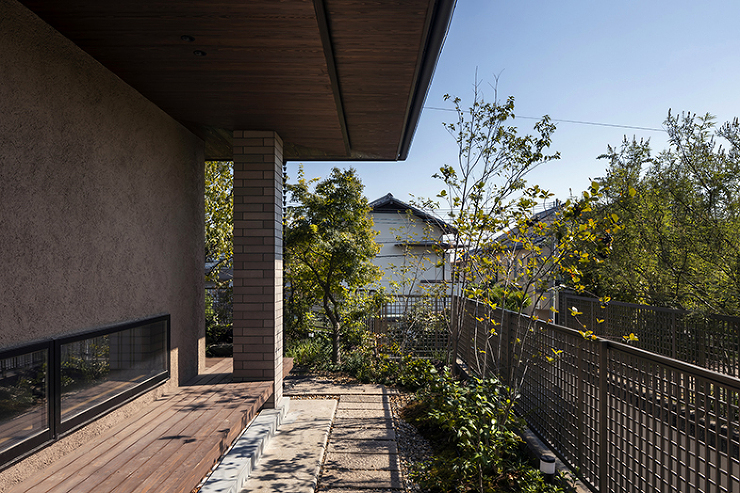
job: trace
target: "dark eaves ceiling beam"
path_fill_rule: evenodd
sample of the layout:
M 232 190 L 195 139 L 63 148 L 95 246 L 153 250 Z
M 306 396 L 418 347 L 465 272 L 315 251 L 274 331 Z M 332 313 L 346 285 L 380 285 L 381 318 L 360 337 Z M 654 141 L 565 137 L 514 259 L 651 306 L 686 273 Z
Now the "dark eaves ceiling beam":
M 429 21 L 426 31 L 426 39 L 422 46 L 420 56 L 421 61 L 418 67 L 413 87 L 412 94 L 407 112 L 406 122 L 400 142 L 397 154 L 397 160 L 405 160 L 408 155 L 413 137 L 419 122 L 421 113 L 434 73 L 451 21 L 456 2 L 456 0 L 437 0 L 431 8 L 432 10 L 428 17 Z
M 329 25 L 329 20 L 326 11 L 324 0 L 314 0 L 314 5 L 322 44 L 326 61 L 327 69 L 336 106 L 339 123 L 341 130 L 347 157 L 350 157 L 352 153 L 350 140 L 347 123 L 345 116 L 341 90 L 334 55 L 333 45 Z

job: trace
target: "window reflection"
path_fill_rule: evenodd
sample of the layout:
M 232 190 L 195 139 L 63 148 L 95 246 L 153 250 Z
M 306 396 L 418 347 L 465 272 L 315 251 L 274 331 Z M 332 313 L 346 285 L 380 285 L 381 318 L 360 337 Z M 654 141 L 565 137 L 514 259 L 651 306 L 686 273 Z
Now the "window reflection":
M 166 322 L 158 322 L 92 338 L 61 344 L 61 382 L 62 388 L 61 405 L 62 423 L 106 401 L 134 388 L 141 383 L 166 371 Z
M 47 385 L 48 357 L 48 350 L 39 350 L 15 356 L 0 359 L 0 453 L 48 429 L 48 389 Z

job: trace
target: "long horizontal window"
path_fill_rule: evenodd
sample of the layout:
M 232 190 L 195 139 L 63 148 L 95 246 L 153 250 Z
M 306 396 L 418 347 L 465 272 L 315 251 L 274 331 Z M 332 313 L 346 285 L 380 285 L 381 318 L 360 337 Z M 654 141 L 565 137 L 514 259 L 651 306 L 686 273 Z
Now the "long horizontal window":
M 113 326 L 6 350 L 0 351 L 0 469 L 37 447 L 53 440 L 97 418 L 167 379 L 169 375 L 169 336 L 170 316 L 166 315 L 152 319 Z
M 50 439 L 50 412 L 48 394 L 48 375 L 49 347 L 41 344 L 14 351 L 6 351 L 0 359 L 0 454 L 4 454 L 24 443 L 35 446 Z

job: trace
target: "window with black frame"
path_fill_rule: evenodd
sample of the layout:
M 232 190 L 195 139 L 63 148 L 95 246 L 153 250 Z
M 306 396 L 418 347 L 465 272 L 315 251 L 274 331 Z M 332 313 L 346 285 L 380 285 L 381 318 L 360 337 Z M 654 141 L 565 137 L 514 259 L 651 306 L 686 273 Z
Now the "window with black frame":
M 110 333 L 64 342 L 60 345 L 61 367 L 61 421 L 63 425 L 104 403 L 125 395 L 133 389 L 155 377 L 163 374 L 167 369 L 166 352 L 166 321 L 159 321 L 148 324 Z
M 50 415 L 48 383 L 49 345 L 44 346 L 40 345 L 6 352 L 0 359 L 0 457 L 24 442 L 41 437 L 41 443 L 49 438 Z
M 102 415 L 164 381 L 169 377 L 169 314 L 159 317 L 105 328 L 0 351 L 0 469 L 35 448 L 49 442 Z

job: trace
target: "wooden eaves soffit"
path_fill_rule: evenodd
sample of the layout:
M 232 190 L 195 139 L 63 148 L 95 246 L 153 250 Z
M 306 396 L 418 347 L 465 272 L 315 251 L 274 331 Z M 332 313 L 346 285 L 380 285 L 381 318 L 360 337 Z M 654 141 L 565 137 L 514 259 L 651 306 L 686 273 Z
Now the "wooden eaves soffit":
M 159 0 L 22 0 L 20 2 L 205 141 L 207 159 L 232 159 L 232 130 L 273 130 L 283 138 L 287 160 L 405 160 L 454 8 L 455 0 Z

